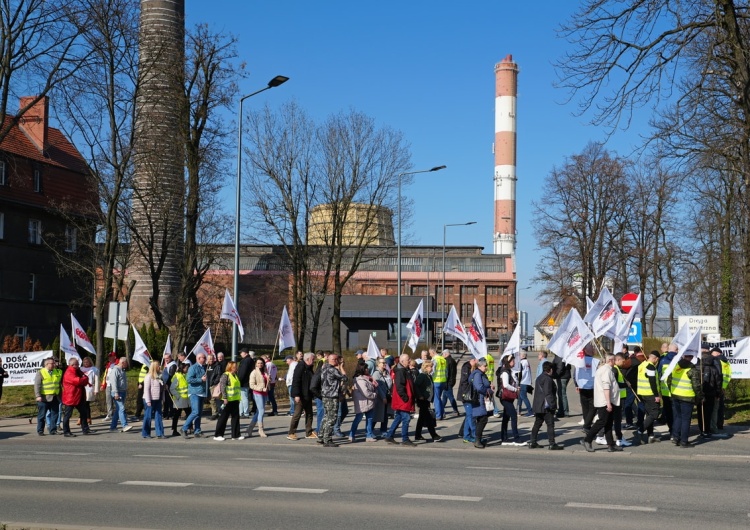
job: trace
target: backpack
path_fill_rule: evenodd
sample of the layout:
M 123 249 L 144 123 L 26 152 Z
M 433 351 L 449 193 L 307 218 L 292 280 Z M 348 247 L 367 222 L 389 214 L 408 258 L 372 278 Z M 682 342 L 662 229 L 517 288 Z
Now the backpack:
M 322 377 L 323 365 L 313 375 L 311 379 L 310 386 L 310 391 L 312 395 L 316 398 L 320 399 L 322 391 Z
M 473 383 L 473 372 L 468 379 L 468 383 L 467 387 L 463 393 L 461 397 L 462 401 L 471 403 L 473 407 L 474 406 L 479 406 L 480 401 L 478 392 L 475 387 Z

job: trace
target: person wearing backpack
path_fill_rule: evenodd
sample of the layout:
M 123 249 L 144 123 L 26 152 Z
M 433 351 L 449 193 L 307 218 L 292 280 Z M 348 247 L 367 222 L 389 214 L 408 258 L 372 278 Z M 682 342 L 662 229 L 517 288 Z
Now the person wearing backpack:
M 315 357 L 313 353 L 305 353 L 302 362 L 298 362 L 293 374 L 291 390 L 291 398 L 294 402 L 295 406 L 295 411 L 290 423 L 287 439 L 295 441 L 298 439 L 296 432 L 303 411 L 305 415 L 305 438 L 312 439 L 317 439 L 318 437 L 312 429 L 313 416 L 312 411 L 312 407 L 314 396 L 312 391 L 313 365 Z
M 464 420 L 459 429 L 459 435 L 463 437 L 464 443 L 474 443 L 476 436 L 476 424 L 472 413 L 473 409 L 471 393 L 471 388 L 469 380 L 471 373 L 474 369 L 478 360 L 472 355 L 462 366 L 460 372 L 459 387 L 458 394 L 464 406 Z
M 536 378 L 533 405 L 533 410 L 535 418 L 528 447 L 533 449 L 542 447 L 538 444 L 538 433 L 543 422 L 547 427 L 547 434 L 549 443 L 548 450 L 563 450 L 564 446 L 556 444 L 555 439 L 554 416 L 557 406 L 557 391 L 555 382 L 552 376 L 554 369 L 552 363 L 545 361 L 542 365 L 542 373 Z
M 483 449 L 486 445 L 486 441 L 482 440 L 482 435 L 488 420 L 488 415 L 492 412 L 487 410 L 485 403 L 485 398 L 492 400 L 493 392 L 492 386 L 486 374 L 488 364 L 486 359 L 482 358 L 476 364 L 477 369 L 472 372 L 469 381 L 475 393 L 476 398 L 472 402 L 472 415 L 476 423 L 476 436 L 474 444 L 475 448 Z
M 701 357 L 701 361 L 702 365 L 701 369 L 702 377 L 703 401 L 697 403 L 697 408 L 698 422 L 701 433 L 701 438 L 707 439 L 712 437 L 711 427 L 710 425 L 714 406 L 719 395 L 722 389 L 722 375 L 720 365 L 717 366 L 718 361 L 712 356 L 710 352 L 704 352 Z

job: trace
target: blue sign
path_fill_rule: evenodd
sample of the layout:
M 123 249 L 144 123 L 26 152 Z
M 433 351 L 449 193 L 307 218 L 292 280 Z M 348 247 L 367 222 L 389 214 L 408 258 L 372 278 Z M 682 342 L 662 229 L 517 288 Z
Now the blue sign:
M 642 325 L 640 321 L 634 321 L 631 326 L 627 341 L 628 344 L 642 344 Z

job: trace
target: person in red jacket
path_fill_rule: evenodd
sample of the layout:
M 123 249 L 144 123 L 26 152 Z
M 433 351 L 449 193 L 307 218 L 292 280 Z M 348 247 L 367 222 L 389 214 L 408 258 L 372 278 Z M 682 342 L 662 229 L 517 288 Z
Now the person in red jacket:
M 408 437 L 408 431 L 410 415 L 415 409 L 414 402 L 414 382 L 408 368 L 410 359 L 408 354 L 403 354 L 399 357 L 399 361 L 392 373 L 394 382 L 392 396 L 392 408 L 394 412 L 394 421 L 388 431 L 385 441 L 392 444 L 397 444 L 393 437 L 399 424 L 401 424 L 401 445 L 408 446 L 417 446 Z
M 82 372 L 79 366 L 79 360 L 76 358 L 71 358 L 62 380 L 62 403 L 64 408 L 63 425 L 63 432 L 65 437 L 76 437 L 71 433 L 69 424 L 73 409 L 77 409 L 80 415 L 83 434 L 87 435 L 90 434 L 87 407 L 83 405 L 86 398 L 85 387 L 91 384 L 87 375 Z

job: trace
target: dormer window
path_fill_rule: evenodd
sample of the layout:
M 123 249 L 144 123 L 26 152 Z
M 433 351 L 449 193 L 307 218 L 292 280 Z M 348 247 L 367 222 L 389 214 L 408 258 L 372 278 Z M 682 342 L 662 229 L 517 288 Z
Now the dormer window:
M 8 181 L 6 163 L 4 160 L 0 160 L 0 186 L 6 186 L 8 185 Z

